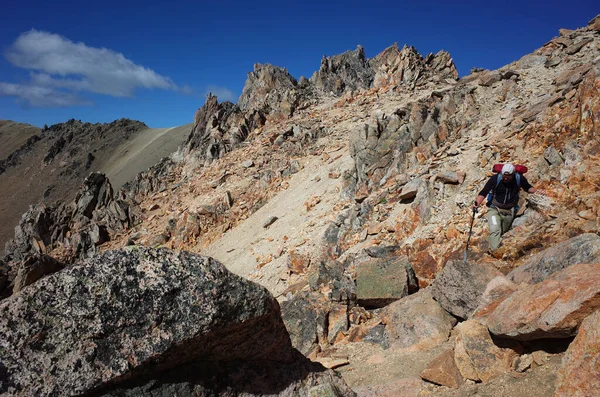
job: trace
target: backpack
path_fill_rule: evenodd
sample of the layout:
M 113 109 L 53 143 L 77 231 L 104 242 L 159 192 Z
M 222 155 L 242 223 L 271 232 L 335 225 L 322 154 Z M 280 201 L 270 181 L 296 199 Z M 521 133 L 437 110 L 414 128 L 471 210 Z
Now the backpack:
M 493 196 L 495 192 L 495 187 L 498 186 L 502 179 L 501 171 L 504 164 L 496 164 L 492 168 L 493 172 L 497 173 L 497 179 L 496 184 L 494 188 L 488 193 L 487 198 L 486 206 L 490 207 L 492 204 Z M 515 177 L 519 191 L 521 187 L 521 174 L 527 173 L 528 169 L 526 166 L 516 164 L 515 167 Z

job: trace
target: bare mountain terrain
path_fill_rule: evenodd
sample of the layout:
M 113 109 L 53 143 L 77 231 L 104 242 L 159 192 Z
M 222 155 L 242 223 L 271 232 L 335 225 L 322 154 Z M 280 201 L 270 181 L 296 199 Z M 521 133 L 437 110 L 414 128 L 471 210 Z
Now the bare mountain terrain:
M 189 132 L 189 126 L 158 129 L 152 129 L 139 122 L 122 119 L 109 124 L 94 124 L 71 120 L 65 123 L 55 125 L 43 130 L 30 126 L 8 122 L 0 125 L 1 140 L 7 144 L 1 149 L 8 153 L 0 168 L 0 225 L 0 242 L 2 246 L 13 234 L 21 214 L 30 206 L 39 202 L 51 203 L 57 200 L 64 201 L 73 199 L 83 180 L 91 172 L 102 172 L 108 175 L 116 188 L 133 179 L 137 174 L 153 165 L 163 157 L 173 152 L 186 138 Z
M 210 96 L 196 114 L 183 147 L 115 191 L 104 174 L 90 173 L 74 200 L 55 206 L 37 205 L 24 214 L 6 253 L 0 281 L 0 334 L 8 335 L 0 351 L 0 391 L 12 395 L 44 391 L 79 395 L 288 396 L 594 396 L 599 389 L 600 249 L 600 15 L 578 30 L 563 29 L 541 48 L 495 71 L 474 69 L 470 75 L 459 79 L 451 56 L 443 51 L 422 57 L 413 47 L 391 46 L 371 60 L 361 48 L 324 59 L 312 77 L 296 79 L 279 66 L 255 64 L 237 105 Z M 539 192 L 521 195 L 516 220 L 497 251 L 489 254 L 486 206 L 475 214 L 470 206 L 497 164 L 508 162 L 528 166 L 527 178 Z M 463 257 L 472 224 L 468 257 Z M 136 153 L 137 143 L 126 150 Z
M 0 159 L 4 160 L 12 153 L 26 143 L 28 139 L 39 132 L 40 128 L 28 124 L 18 123 L 8 120 L 0 120 L 0 140 L 3 144 L 0 148 Z

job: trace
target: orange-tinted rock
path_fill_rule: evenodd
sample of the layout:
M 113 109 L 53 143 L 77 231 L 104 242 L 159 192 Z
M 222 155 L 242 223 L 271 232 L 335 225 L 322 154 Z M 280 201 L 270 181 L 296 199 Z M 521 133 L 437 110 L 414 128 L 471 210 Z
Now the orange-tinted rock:
M 298 253 L 294 251 L 291 251 L 288 256 L 287 266 L 289 270 L 293 273 L 297 274 L 301 274 L 305 273 L 308 268 L 310 264 L 310 258 L 304 255 Z
M 328 333 L 327 335 L 329 343 L 332 344 L 336 339 L 339 333 L 346 331 L 348 328 L 348 323 L 347 306 L 345 305 L 334 303 L 328 315 Z
M 557 377 L 555 397 L 580 397 L 598 395 L 600 388 L 600 311 L 596 311 L 595 313 L 589 316 L 583 321 L 576 337 L 569 347 L 562 361 L 562 366 L 558 372 Z
M 496 307 L 518 289 L 517 285 L 513 283 L 504 276 L 497 276 L 489 282 L 482 296 L 481 303 L 473 315 L 473 318 L 484 318 L 496 309 Z
M 427 381 L 452 388 L 458 388 L 464 381 L 458 368 L 454 360 L 454 349 L 448 349 L 429 363 L 425 370 L 421 371 L 421 378 Z
M 596 310 L 600 309 L 600 264 L 578 264 L 554 274 L 541 283 L 526 286 L 515 292 L 503 301 L 488 317 L 489 330 L 495 335 L 513 338 L 520 340 L 530 340 L 542 338 L 560 338 L 574 336 L 583 319 Z
M 460 372 L 463 377 L 475 381 L 487 382 L 492 379 L 510 370 L 513 359 L 519 355 L 516 351 L 520 349 L 516 343 L 510 348 L 501 348 L 495 345 L 486 326 L 476 320 L 467 320 L 456 327 L 458 334 L 456 339 L 454 356 L 456 364 Z

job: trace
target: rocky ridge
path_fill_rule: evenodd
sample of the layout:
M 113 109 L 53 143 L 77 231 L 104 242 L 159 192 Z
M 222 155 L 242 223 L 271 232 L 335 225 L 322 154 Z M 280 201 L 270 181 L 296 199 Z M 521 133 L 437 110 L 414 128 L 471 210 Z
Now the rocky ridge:
M 581 355 L 594 351 L 593 326 L 599 306 L 596 276 L 598 269 L 598 177 L 600 61 L 600 16 L 586 27 L 572 31 L 566 30 L 533 53 L 496 71 L 476 71 L 456 82 L 448 54 L 419 58 L 407 47 L 374 58 L 388 59 L 389 77 L 375 79 L 359 49 L 323 63 L 317 78 L 295 84 L 286 73 L 255 73 L 252 79 L 270 81 L 277 98 L 290 98 L 292 87 L 311 87 L 317 101 L 287 114 L 272 104 L 246 94 L 244 109 L 209 98 L 197 115 L 186 154 L 168 159 L 137 178 L 124 192 L 138 211 L 141 223 L 101 245 L 99 249 L 118 248 L 133 242 L 207 253 L 225 263 L 232 271 L 265 285 L 281 303 L 283 319 L 295 348 L 311 359 L 338 370 L 358 395 L 522 395 L 591 395 L 598 374 L 586 367 Z M 471 216 L 470 203 L 491 173 L 491 164 L 508 161 L 529 165 L 528 179 L 547 194 L 522 196 L 521 210 L 512 230 L 504 236 L 499 256 L 488 256 L 485 219 L 477 213 L 468 263 L 461 261 Z M 577 377 L 569 376 L 569 367 L 583 369 Z M 423 72 L 409 73 L 415 65 L 426 66 Z M 520 317 L 523 329 L 507 320 Z M 229 146 L 230 137 L 245 135 Z

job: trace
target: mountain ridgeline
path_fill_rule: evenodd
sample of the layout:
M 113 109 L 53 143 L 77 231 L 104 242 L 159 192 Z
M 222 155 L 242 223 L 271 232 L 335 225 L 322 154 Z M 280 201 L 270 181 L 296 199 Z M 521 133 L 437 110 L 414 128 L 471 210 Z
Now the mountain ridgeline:
M 600 302 L 600 157 L 600 15 L 578 30 L 563 29 L 542 47 L 495 71 L 475 69 L 460 80 L 451 56 L 443 51 L 422 57 L 413 47 L 393 45 L 371 59 L 366 58 L 362 47 L 324 59 L 312 77 L 295 79 L 283 67 L 255 64 L 236 105 L 209 95 L 177 142 L 179 149 L 115 188 L 103 172 L 110 151 L 138 156 L 137 139 L 148 127 L 130 119 L 102 125 L 71 121 L 34 133 L 4 160 L 0 183 L 22 182 L 22 191 L 9 189 L 11 200 L 27 202 L 21 218 L 0 265 L 0 395 L 165 396 L 454 396 L 473 395 L 554 396 L 594 395 L 600 387 L 598 371 Z M 497 162 L 527 165 L 527 178 L 539 192 L 520 195 L 520 208 L 499 249 L 490 254 L 485 208 L 476 214 L 470 207 Z M 463 260 L 467 238 L 471 238 L 467 259 Z

